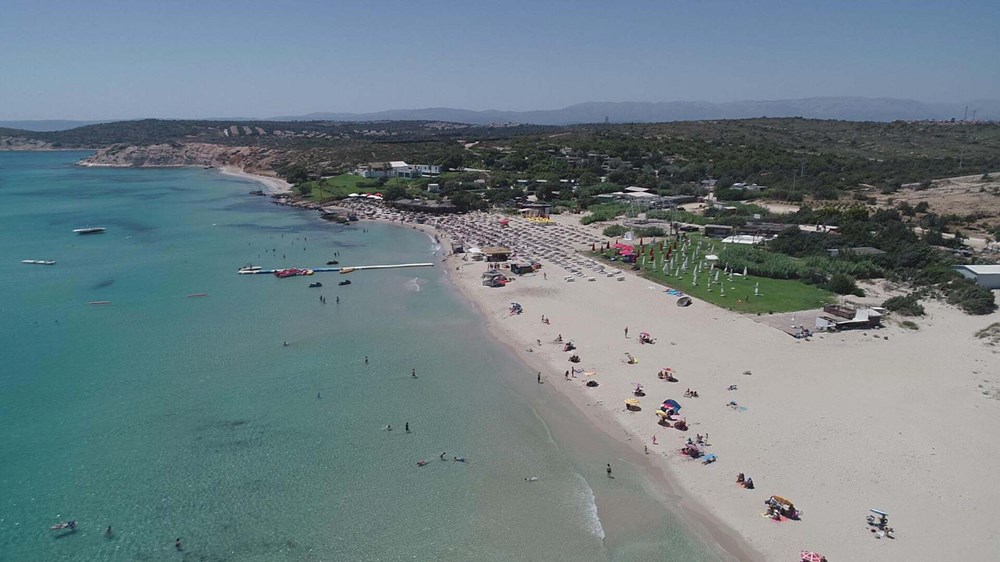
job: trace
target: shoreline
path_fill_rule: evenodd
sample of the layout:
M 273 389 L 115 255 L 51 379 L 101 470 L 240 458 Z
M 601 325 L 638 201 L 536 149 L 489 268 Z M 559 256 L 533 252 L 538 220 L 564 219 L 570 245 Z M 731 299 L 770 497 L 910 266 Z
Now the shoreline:
M 926 302 L 927 316 L 916 318 L 919 330 L 903 328 L 898 317 L 890 316 L 882 328 L 819 334 L 807 340 L 794 339 L 779 328 L 782 316 L 738 314 L 695 299 L 693 306 L 679 309 L 663 287 L 625 271 L 624 282 L 597 275 L 594 283 L 578 276 L 572 284 L 561 280 L 570 271 L 544 257 L 541 271 L 523 276 L 502 288 L 485 288 L 479 283 L 486 264 L 448 255 L 446 277 L 485 318 L 491 334 L 535 370 L 596 427 L 647 459 L 653 488 L 695 530 L 738 559 L 789 560 L 801 550 L 814 550 L 834 559 L 981 557 L 1000 548 L 986 521 L 952 521 L 939 518 L 960 497 L 965 508 L 989 511 L 1000 498 L 1000 492 L 983 489 L 1000 455 L 991 444 L 1000 427 L 1000 374 L 990 367 L 997 352 L 972 334 L 1000 319 L 1000 313 L 972 317 L 934 300 Z M 423 225 L 375 218 L 397 226 L 410 226 L 439 236 L 444 254 L 450 254 L 450 228 L 469 244 L 479 239 L 501 216 L 482 215 L 436 218 Z M 583 376 L 564 381 L 568 355 L 552 342 L 557 334 L 575 342 L 585 371 L 594 371 L 600 388 L 585 388 Z M 680 400 L 691 429 L 685 432 L 662 428 L 651 417 L 656 404 L 667 397 Z M 802 520 L 777 523 L 761 516 L 764 500 L 773 494 L 791 498 L 804 514 Z M 712 434 L 707 450 L 720 460 L 706 467 L 677 453 L 686 438 Z M 897 539 L 877 541 L 864 520 L 872 507 L 890 512 Z M 545 228 L 514 217 L 499 236 L 520 240 L 547 236 Z M 645 386 L 642 413 L 626 412 L 620 400 L 630 397 L 635 382 Z M 674 367 L 681 382 L 670 384 L 656 378 L 658 368 Z M 734 482 L 738 471 L 754 478 L 757 490 L 745 490 Z M 880 286 L 871 286 L 865 303 L 876 304 L 888 296 Z M 639 345 L 635 336 L 643 330 L 658 338 L 656 345 Z M 509 302 L 521 302 L 525 314 L 509 315 Z M 628 350 L 641 364 L 628 366 L 622 357 Z M 699 391 L 701 398 L 682 398 L 685 388 Z M 623 326 L 631 327 L 631 337 L 622 337 Z M 539 321 L 540 314 L 550 318 L 551 325 Z M 387 218 L 400 213 L 377 211 Z M 564 241 L 578 251 L 582 244 Z M 467 228 L 478 220 L 483 228 Z M 739 408 L 725 407 L 732 399 Z
M 464 262 L 444 248 L 453 241 L 449 234 L 427 224 L 402 223 L 381 218 L 364 219 L 399 228 L 409 228 L 438 239 L 442 247 L 443 259 L 439 262 L 444 270 L 444 279 L 477 314 L 485 322 L 486 331 L 495 338 L 494 343 L 504 348 L 528 368 L 544 372 L 548 382 L 542 390 L 578 413 L 589 425 L 589 429 L 598 431 L 625 451 L 620 461 L 625 461 L 640 473 L 644 484 L 654 495 L 660 506 L 680 521 L 686 532 L 694 537 L 708 550 L 723 560 L 737 560 L 749 562 L 760 562 L 767 559 L 747 539 L 715 515 L 701 502 L 686 490 L 667 465 L 657 462 L 653 456 L 644 454 L 640 444 L 631 437 L 622 440 L 621 430 L 628 434 L 629 429 L 608 418 L 602 408 L 591 407 L 581 395 L 562 385 L 551 376 L 552 366 L 534 354 L 524 351 L 522 343 L 504 331 L 483 299 L 473 291 L 474 287 L 463 281 L 453 268 L 462 266 Z
M 224 166 L 217 168 L 222 175 L 241 178 L 253 181 L 264 186 L 264 193 L 270 195 L 274 195 L 290 193 L 292 189 L 292 184 L 282 179 L 275 176 L 271 176 L 258 173 L 249 172 L 241 168 L 233 166 Z
M 214 170 L 223 175 L 248 180 L 263 186 L 263 192 L 268 195 L 278 195 L 291 193 L 293 185 L 278 177 L 261 173 L 249 172 L 240 167 L 228 165 L 219 166 L 209 165 L 177 164 L 169 164 L 150 166 L 138 166 L 122 164 L 100 163 L 79 161 L 75 164 L 82 167 L 107 168 L 183 168 L 206 169 Z

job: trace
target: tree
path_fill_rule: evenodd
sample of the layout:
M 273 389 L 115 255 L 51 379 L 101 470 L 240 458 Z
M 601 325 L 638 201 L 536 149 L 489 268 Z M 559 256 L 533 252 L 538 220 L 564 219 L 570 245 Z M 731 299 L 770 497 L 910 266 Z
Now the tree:
M 834 293 L 842 295 L 852 294 L 857 288 L 855 281 L 851 276 L 841 273 L 837 273 L 830 278 L 829 285 L 829 289 Z
M 386 186 L 382 192 L 384 201 L 394 201 L 406 197 L 406 188 L 397 184 Z

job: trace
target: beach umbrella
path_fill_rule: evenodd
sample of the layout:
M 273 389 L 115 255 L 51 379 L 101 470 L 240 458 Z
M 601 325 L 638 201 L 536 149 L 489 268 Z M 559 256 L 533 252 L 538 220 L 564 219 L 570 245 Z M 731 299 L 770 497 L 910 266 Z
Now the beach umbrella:
M 625 404 L 631 406 L 638 406 L 640 403 L 639 399 L 633 398 L 629 399 L 625 399 Z
M 825 562 L 825 557 L 815 552 L 811 551 L 801 551 L 800 555 L 801 559 L 801 562 Z

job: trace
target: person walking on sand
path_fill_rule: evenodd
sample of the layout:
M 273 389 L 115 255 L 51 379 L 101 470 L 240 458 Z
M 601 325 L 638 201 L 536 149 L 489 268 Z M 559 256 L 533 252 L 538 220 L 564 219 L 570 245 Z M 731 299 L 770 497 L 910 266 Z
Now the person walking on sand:
M 537 377 L 537 381 L 540 385 L 542 383 L 541 378 L 541 372 L 538 372 Z
M 609 478 L 613 478 L 612 473 L 612 469 L 609 463 L 608 462 L 606 469 L 607 475 Z
M 625 338 L 628 338 L 628 332 L 629 330 L 627 326 L 624 328 L 624 332 Z

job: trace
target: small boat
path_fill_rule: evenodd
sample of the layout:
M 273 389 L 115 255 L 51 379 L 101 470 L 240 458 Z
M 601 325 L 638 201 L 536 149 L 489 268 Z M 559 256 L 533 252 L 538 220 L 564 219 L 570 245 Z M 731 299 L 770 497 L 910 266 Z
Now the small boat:
M 111 304 L 111 301 L 103 300 L 105 301 L 91 301 L 87 304 L 94 305 L 107 305 Z
M 238 273 L 243 274 L 253 273 L 261 270 L 262 266 L 248 265 L 242 267 L 238 269 Z
M 274 274 L 276 277 L 283 278 L 298 276 L 309 276 L 314 274 L 314 271 L 312 269 L 290 268 L 285 268 L 287 269 L 276 270 Z
M 194 294 L 189 294 L 188 293 L 187 298 L 200 297 L 204 297 L 208 296 L 208 293 L 192 293 Z
M 106 231 L 106 227 L 86 227 L 82 228 L 74 229 L 73 232 L 81 235 L 86 234 L 91 234 L 102 233 Z
M 26 264 L 47 265 L 53 265 L 57 262 L 53 260 L 22 260 L 22 263 Z
M 352 282 L 348 279 L 346 279 L 344 280 L 339 282 L 338 285 L 340 286 L 344 286 L 352 284 L 350 283 Z
M 318 288 L 323 286 L 321 282 L 313 282 L 308 285 L 309 288 Z
M 70 521 L 64 521 L 57 524 L 51 526 L 50 530 L 75 529 L 76 529 L 77 525 L 77 521 L 72 520 Z
M 326 262 L 326 265 L 338 265 L 339 263 L 339 261 L 335 260 L 331 260 Z

